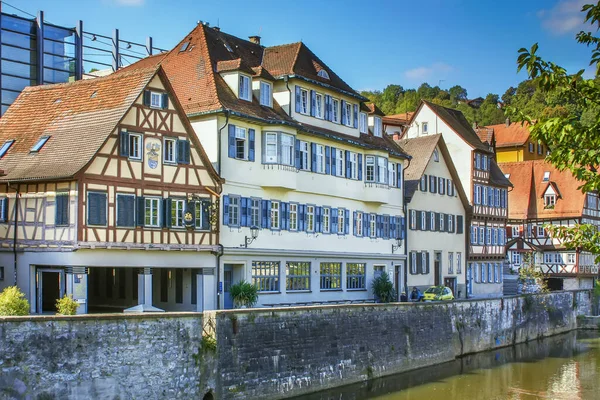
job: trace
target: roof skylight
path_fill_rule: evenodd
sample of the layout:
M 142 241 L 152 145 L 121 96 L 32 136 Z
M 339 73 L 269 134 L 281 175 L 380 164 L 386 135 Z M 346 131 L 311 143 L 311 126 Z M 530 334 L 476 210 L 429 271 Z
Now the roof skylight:
M 42 136 L 31 149 L 30 152 L 39 152 L 42 147 L 43 147 L 50 137 L 51 136 Z
M 179 51 L 182 52 L 186 51 L 190 43 L 191 42 L 188 41 L 184 42 L 181 46 Z
M 545 171 L 544 174 L 543 178 L 543 182 L 548 182 L 550 177 L 550 173 L 549 171 Z
M 15 141 L 16 140 L 7 140 L 0 148 L 0 158 L 2 158 L 7 152 Z

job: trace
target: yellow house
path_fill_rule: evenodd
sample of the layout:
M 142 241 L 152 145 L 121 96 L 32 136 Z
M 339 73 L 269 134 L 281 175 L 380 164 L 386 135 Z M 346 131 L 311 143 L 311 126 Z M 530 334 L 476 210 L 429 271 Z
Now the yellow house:
M 527 123 L 523 124 L 519 123 L 511 123 L 508 119 L 506 123 L 488 126 L 477 129 L 478 136 L 485 142 L 488 141 L 490 146 L 495 147 L 496 158 L 498 163 L 523 161 L 544 159 L 550 150 L 546 145 L 531 138 Z

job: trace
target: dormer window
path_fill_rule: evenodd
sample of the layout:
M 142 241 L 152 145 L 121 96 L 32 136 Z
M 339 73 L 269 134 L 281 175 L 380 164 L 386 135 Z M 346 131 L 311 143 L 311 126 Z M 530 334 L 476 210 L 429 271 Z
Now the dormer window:
M 433 158 L 435 162 L 439 162 L 439 152 L 437 148 L 435 150 L 434 148 L 433 154 Z
M 264 106 L 271 107 L 272 107 L 272 88 L 271 84 L 267 82 L 261 81 L 260 84 L 260 104 Z
M 530 153 L 534 153 L 534 145 L 533 143 L 529 143 L 529 151 Z
M 366 134 L 367 132 L 367 114 L 361 112 L 360 115 L 359 119 L 359 123 L 360 133 L 362 133 Z
M 374 135 L 378 137 L 382 137 L 382 119 L 379 117 L 374 117 Z
M 549 171 L 545 171 L 544 174 L 543 178 L 543 182 L 548 182 L 550 177 L 550 173 Z
M 0 149 L 0 158 L 2 158 L 7 152 L 15 141 L 16 140 L 9 140 L 5 142 Z
M 42 136 L 31 149 L 30 152 L 39 152 L 41 149 L 43 147 L 50 137 L 51 136 Z
M 427 134 L 428 132 L 428 124 L 427 122 L 423 122 L 422 125 L 422 134 Z
M 250 77 L 243 75 L 240 74 L 239 79 L 239 98 L 247 101 L 251 101 L 250 82 Z
M 544 207 L 547 208 L 554 208 L 554 207 L 556 203 L 556 195 L 554 194 L 545 194 L 544 197 Z
M 330 78 L 330 77 L 327 71 L 323 69 L 322 69 L 318 71 L 317 75 L 322 78 L 329 80 Z

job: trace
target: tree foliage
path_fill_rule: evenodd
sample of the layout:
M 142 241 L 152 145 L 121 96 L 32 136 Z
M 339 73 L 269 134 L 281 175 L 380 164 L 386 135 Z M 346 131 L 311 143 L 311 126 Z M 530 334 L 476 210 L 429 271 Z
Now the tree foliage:
M 4 289 L 0 294 L 0 316 L 23 316 L 29 314 L 30 305 L 25 296 L 16 286 L 11 286 Z
M 589 32 L 582 31 L 575 37 L 578 42 L 591 48 L 590 66 L 595 67 L 595 78 L 585 79 L 583 69 L 571 75 L 562 67 L 552 62 L 544 60 L 538 53 L 538 43 L 534 44 L 530 49 L 520 48 L 517 59 L 518 71 L 525 69 L 530 79 L 523 88 L 519 85 L 507 111 L 519 120 L 532 123 L 530 129 L 532 137 L 547 144 L 552 151 L 547 158 L 558 170 L 570 170 L 575 177 L 582 182 L 580 189 L 587 192 L 600 190 L 600 177 L 598 170 L 600 163 L 600 86 L 600 38 Z M 563 239 L 568 248 L 589 251 L 595 254 L 600 254 L 600 234 L 596 228 L 590 225 L 578 225 L 573 228 L 552 226 L 547 227 L 554 236 Z M 598 30 L 600 26 L 600 3 L 583 5 L 582 12 L 586 13 L 585 20 Z M 521 88 L 521 96 L 545 96 L 551 107 L 543 109 L 529 107 L 519 102 L 518 96 Z M 600 261 L 600 255 L 595 261 Z

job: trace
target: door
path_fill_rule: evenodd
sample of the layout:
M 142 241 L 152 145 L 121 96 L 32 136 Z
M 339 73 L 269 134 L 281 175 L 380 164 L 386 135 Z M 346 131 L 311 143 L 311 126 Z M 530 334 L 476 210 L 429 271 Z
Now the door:
M 455 277 L 447 277 L 445 278 L 444 279 L 444 286 L 445 286 L 451 289 L 452 293 L 453 294 L 455 298 L 457 298 L 456 285 L 457 284 L 456 279 Z
M 406 288 L 404 286 L 404 270 L 403 265 L 395 265 L 396 283 L 397 301 L 401 300 L 400 299 L 400 296 L 402 292 L 406 292 Z
M 473 265 L 469 264 L 468 265 L 466 273 L 467 291 L 467 297 L 471 297 L 472 296 L 473 282 L 473 277 L 472 266 Z
M 440 252 L 435 252 L 434 269 L 434 285 L 438 287 L 441 283 L 441 271 L 442 265 L 441 267 L 442 253 Z
M 56 313 L 56 301 L 64 296 L 65 292 L 65 286 L 64 271 L 59 269 L 41 268 L 37 270 L 37 313 Z
M 233 300 L 231 296 L 230 289 L 232 284 L 233 278 L 233 266 L 229 265 L 225 265 L 224 268 L 223 284 L 224 302 L 224 309 L 233 309 Z

